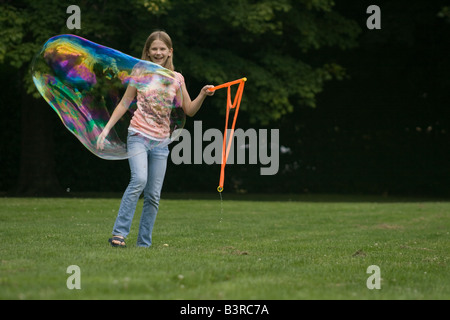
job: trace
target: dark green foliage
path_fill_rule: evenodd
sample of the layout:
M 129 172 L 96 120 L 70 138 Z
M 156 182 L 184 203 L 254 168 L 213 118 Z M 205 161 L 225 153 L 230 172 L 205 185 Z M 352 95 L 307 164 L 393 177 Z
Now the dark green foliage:
M 25 93 L 37 96 L 29 71 L 30 63 L 34 55 L 47 39 L 57 34 L 73 33 L 139 58 L 145 41 L 153 29 L 164 29 L 173 37 L 175 68 L 184 75 L 191 97 L 195 97 L 204 84 L 218 84 L 243 77 L 248 77 L 237 125 L 241 128 L 280 128 L 280 144 L 291 149 L 290 153 L 280 154 L 280 172 L 274 176 L 259 176 L 260 165 L 235 165 L 227 167 L 226 183 L 229 191 L 416 193 L 448 195 L 450 174 L 448 167 L 449 101 L 448 57 L 450 25 L 445 1 L 414 3 L 406 1 L 378 2 L 382 13 L 382 30 L 367 30 L 366 25 L 368 1 L 350 2 L 325 0 L 279 1 L 222 0 L 211 2 L 202 0 L 174 1 L 123 0 L 119 1 L 78 1 L 81 11 L 81 30 L 69 30 L 66 26 L 68 2 L 54 0 L 38 1 L 21 0 L 2 3 L 0 13 L 0 59 L 2 98 L 0 105 L 3 116 L 0 121 L 2 135 L 0 165 L 1 169 L 0 190 L 7 191 L 18 185 L 32 190 L 30 194 L 47 193 L 38 182 L 55 173 L 62 191 L 67 187 L 87 191 L 124 191 L 129 175 L 127 163 L 103 161 L 88 153 L 60 123 L 56 114 L 39 116 L 52 109 L 42 110 L 29 118 L 24 115 L 34 112 L 33 105 L 43 109 L 42 99 L 29 99 Z M 215 190 L 220 166 L 194 165 L 172 165 L 171 161 L 164 188 L 173 191 L 192 189 L 199 191 Z M 213 98 L 209 98 L 194 119 L 187 119 L 186 129 L 192 130 L 193 120 L 203 120 L 203 129 L 224 127 L 225 93 L 218 91 Z M 39 125 L 51 128 L 42 133 L 41 143 L 54 142 L 53 147 L 30 146 L 29 136 L 37 125 L 36 118 L 42 119 Z M 41 170 L 49 159 L 55 159 L 54 172 Z M 23 161 L 28 149 L 34 154 Z

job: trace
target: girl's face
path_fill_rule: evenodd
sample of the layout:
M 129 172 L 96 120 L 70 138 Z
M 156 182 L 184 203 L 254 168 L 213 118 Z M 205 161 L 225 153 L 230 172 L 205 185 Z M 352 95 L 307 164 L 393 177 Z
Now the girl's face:
M 164 66 L 164 65 L 168 58 L 172 55 L 173 49 L 169 49 L 165 43 L 163 41 L 159 40 L 154 40 L 150 46 L 148 54 L 152 62 L 162 66 Z

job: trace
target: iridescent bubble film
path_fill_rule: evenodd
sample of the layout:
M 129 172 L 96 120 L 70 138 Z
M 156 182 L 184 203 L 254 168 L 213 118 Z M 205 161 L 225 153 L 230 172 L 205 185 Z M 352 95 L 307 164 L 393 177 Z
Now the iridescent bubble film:
M 120 52 L 74 35 L 59 35 L 48 40 L 33 60 L 32 71 L 33 80 L 39 92 L 58 115 L 68 130 L 74 134 L 85 147 L 100 158 L 116 160 L 125 159 L 134 155 L 127 152 L 126 139 L 131 117 L 139 104 L 145 107 L 140 123 L 145 120 L 144 127 L 149 129 L 156 128 L 149 147 L 166 144 L 176 139 L 185 123 L 185 115 L 181 106 L 182 102 L 181 87 L 175 73 L 149 61 L 140 60 Z M 111 130 L 105 140 L 103 149 L 97 148 L 97 141 L 112 113 L 121 100 L 128 86 L 136 87 L 137 93 L 133 100 L 126 102 L 129 111 Z

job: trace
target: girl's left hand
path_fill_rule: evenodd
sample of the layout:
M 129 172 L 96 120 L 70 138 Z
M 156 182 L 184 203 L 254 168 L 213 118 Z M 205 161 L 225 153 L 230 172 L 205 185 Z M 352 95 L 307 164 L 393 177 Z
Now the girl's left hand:
M 203 87 L 201 91 L 205 94 L 205 95 L 210 96 L 214 95 L 215 91 L 211 91 L 208 89 L 215 87 L 212 85 L 207 85 Z

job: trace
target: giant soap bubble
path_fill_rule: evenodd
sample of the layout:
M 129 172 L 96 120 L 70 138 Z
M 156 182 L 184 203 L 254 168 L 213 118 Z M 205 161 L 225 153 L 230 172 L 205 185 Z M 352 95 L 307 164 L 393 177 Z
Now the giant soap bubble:
M 118 160 L 133 156 L 127 152 L 126 138 L 129 121 L 138 103 L 147 103 L 152 106 L 146 113 L 145 118 L 149 126 L 159 125 L 160 136 L 151 140 L 151 147 L 163 144 L 167 144 L 176 139 L 185 123 L 185 115 L 181 107 L 182 103 L 181 88 L 175 73 L 149 61 L 140 60 L 115 50 L 73 35 L 59 35 L 48 40 L 33 60 L 32 69 L 33 80 L 39 92 L 56 112 L 68 130 L 74 134 L 85 147 L 100 158 Z M 97 140 L 122 97 L 128 85 L 137 88 L 137 96 L 129 105 L 129 114 L 116 124 L 107 137 L 103 149 L 97 149 Z

